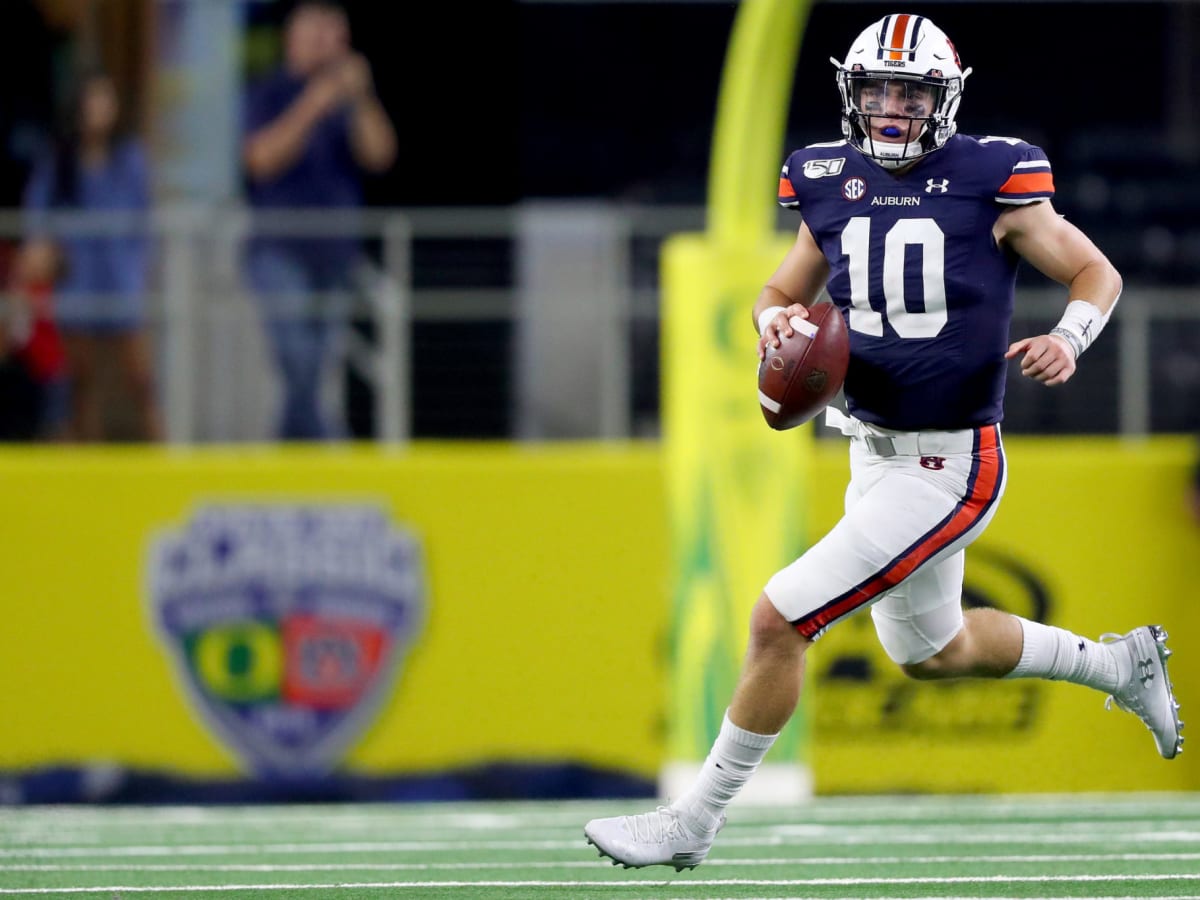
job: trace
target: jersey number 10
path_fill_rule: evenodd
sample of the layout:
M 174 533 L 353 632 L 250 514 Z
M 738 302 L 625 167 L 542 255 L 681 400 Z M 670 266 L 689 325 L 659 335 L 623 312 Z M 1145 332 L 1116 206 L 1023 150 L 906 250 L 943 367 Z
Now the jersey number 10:
M 947 312 L 944 261 L 945 235 L 932 218 L 899 219 L 885 235 L 882 265 L 882 283 L 887 320 L 900 338 L 932 338 L 940 332 L 947 320 Z M 870 257 L 870 237 L 871 219 L 867 217 L 851 217 L 841 235 L 841 252 L 847 256 L 851 307 L 848 323 L 851 329 L 868 335 L 883 336 L 884 314 L 872 308 L 869 297 L 870 269 L 874 261 Z M 905 273 L 906 251 L 909 246 L 921 247 L 921 274 L 923 289 L 923 311 L 909 311 L 905 301 Z

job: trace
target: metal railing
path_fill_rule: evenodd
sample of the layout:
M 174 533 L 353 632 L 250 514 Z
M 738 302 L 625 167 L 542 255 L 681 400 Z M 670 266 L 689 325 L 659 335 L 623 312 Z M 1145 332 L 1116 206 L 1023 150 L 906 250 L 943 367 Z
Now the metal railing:
M 495 363 L 489 376 L 459 373 L 466 385 L 456 394 L 465 423 L 482 412 L 469 404 L 485 379 L 508 371 L 507 391 L 496 391 L 480 403 L 509 403 L 500 418 L 509 424 L 485 436 L 532 437 L 618 437 L 656 433 L 657 405 L 644 402 L 647 382 L 657 378 L 656 338 L 659 312 L 658 250 L 667 235 L 704 228 L 702 207 L 570 205 L 604 235 L 604 241 L 579 240 L 580 251 L 598 270 L 616 274 L 590 327 L 598 329 L 586 352 L 597 352 L 595 395 L 580 400 L 589 426 L 568 423 L 563 434 L 549 426 L 522 431 L 522 390 L 519 335 L 537 309 L 538 273 L 530 271 L 529 207 L 375 209 L 341 213 L 295 210 L 253 214 L 245 209 L 164 208 L 142 218 L 60 213 L 47 220 L 54 233 L 109 234 L 144 230 L 155 244 L 150 310 L 159 350 L 160 392 L 171 442 L 270 440 L 276 379 L 239 263 L 241 247 L 251 234 L 319 238 L 360 237 L 367 252 L 347 314 L 369 327 L 346 330 L 325 392 L 337 405 L 349 372 L 369 385 L 375 439 L 398 443 L 424 434 L 415 424 L 423 411 L 449 404 L 436 393 L 443 376 L 422 370 L 418 329 L 454 331 L 482 321 L 498 325 L 463 352 L 464 362 L 486 350 Z M 1077 377 L 1084 385 L 1042 395 L 1009 380 L 1008 431 L 1115 432 L 1134 437 L 1158 430 L 1195 430 L 1200 424 L 1185 408 L 1200 405 L 1200 340 L 1200 292 L 1192 286 L 1148 288 L 1129 283 L 1105 339 L 1089 352 Z M 1059 316 L 1066 296 L 1059 288 L 1021 283 L 1013 334 L 1045 329 Z M 19 211 L 0 212 L 0 239 L 20 240 L 26 225 Z M 565 337 L 570 327 L 570 300 L 564 300 L 559 333 Z M 779 219 L 780 231 L 794 229 L 798 220 L 786 214 Z M 1161 371 L 1172 354 L 1181 361 L 1165 379 Z M 1156 403 L 1174 407 L 1173 415 L 1156 414 Z M 642 390 L 642 408 L 634 410 L 634 389 Z M 642 335 L 641 346 L 630 339 L 633 330 Z M 456 433 L 471 436 L 469 424 Z

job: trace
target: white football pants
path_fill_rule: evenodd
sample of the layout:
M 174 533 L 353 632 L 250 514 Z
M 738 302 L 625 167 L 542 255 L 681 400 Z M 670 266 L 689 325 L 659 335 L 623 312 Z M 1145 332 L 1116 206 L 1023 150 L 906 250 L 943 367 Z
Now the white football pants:
M 961 597 L 965 548 L 983 532 L 996 510 L 1007 480 L 999 425 L 955 431 L 898 432 L 868 425 L 830 408 L 826 421 L 850 435 L 851 479 L 846 492 L 845 515 L 826 536 L 768 581 L 764 591 L 778 611 L 808 639 L 815 640 L 837 621 L 869 605 L 878 635 L 888 656 L 900 665 L 921 662 L 943 649 L 962 627 Z

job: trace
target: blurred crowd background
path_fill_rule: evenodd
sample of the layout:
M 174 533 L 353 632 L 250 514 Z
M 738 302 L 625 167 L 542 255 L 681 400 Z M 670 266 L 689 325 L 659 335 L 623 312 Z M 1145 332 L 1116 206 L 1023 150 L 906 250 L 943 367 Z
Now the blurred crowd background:
M 5 440 L 203 442 L 323 439 L 655 437 L 659 432 L 659 251 L 667 234 L 703 228 L 708 163 L 721 69 L 736 2 L 517 2 L 422 5 L 420 14 L 367 0 L 318 5 L 345 17 L 350 45 L 368 65 L 367 90 L 394 129 L 394 149 L 359 171 L 361 194 L 259 203 L 262 180 L 246 167 L 257 86 L 285 60 L 285 27 L 295 3 L 278 0 L 8 0 L 3 7 L 8 50 L 0 62 L 0 282 L 5 286 L 1 432 Z M 1044 146 L 1055 167 L 1057 209 L 1086 230 L 1120 267 L 1128 286 L 1114 325 L 1066 390 L 1045 391 L 1012 379 L 1007 424 L 1010 433 L 1139 433 L 1200 431 L 1200 96 L 1200 4 L 1175 2 L 932 3 L 921 9 L 952 36 L 972 74 L 958 119 L 964 133 L 1013 135 Z M 894 9 L 877 3 L 817 2 L 804 35 L 780 161 L 793 146 L 839 137 L 832 65 L 863 25 Z M 263 242 L 303 241 L 310 259 L 337 259 L 333 246 L 353 242 L 362 256 L 307 285 L 321 294 L 312 309 L 262 303 L 254 293 L 286 292 L 286 271 L 267 278 L 246 259 Z M 93 114 L 112 117 L 108 175 L 74 185 L 64 146 L 79 148 L 80 100 L 97 77 Z M 1026 270 L 1015 329 L 1043 328 L 1057 318 L 1061 294 Z M 307 318 L 328 327 L 283 335 L 279 326 Z M 318 360 L 311 385 L 302 384 L 304 361 Z M 780 230 L 796 228 L 795 214 L 779 213 Z M 761 173 L 764 194 L 774 190 L 775 171 Z M 344 113 L 358 96 L 327 101 Z

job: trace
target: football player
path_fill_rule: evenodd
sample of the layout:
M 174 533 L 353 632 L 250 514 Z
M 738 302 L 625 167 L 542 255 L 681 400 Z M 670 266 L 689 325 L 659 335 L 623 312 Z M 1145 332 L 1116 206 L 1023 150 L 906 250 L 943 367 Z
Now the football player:
M 1163 758 L 1173 758 L 1181 749 L 1180 723 L 1167 672 L 1166 632 L 1153 624 L 1096 641 L 992 608 L 962 610 L 964 550 L 987 527 L 1005 490 L 1006 468 L 1000 430 L 1007 361 L 1019 357 L 1021 374 L 1049 386 L 1064 384 L 1110 319 L 1123 281 L 1106 257 L 1082 232 L 1054 212 L 1052 168 L 1043 150 L 1016 138 L 958 136 L 955 119 L 967 75 L 949 38 L 926 17 L 889 14 L 859 34 L 842 61 L 833 60 L 842 104 L 842 140 L 800 148 L 785 161 L 778 201 L 803 216 L 796 241 L 761 292 L 753 309 L 760 358 L 793 332 L 790 322 L 825 289 L 845 317 L 852 351 L 844 389 L 848 415 L 830 407 L 825 420 L 850 437 L 851 477 L 844 516 L 824 538 L 768 580 L 751 614 L 749 647 L 721 729 L 695 783 L 675 801 L 650 813 L 592 820 L 585 827 L 586 839 L 617 864 L 690 868 L 704 860 L 734 796 L 752 775 L 798 703 L 806 649 L 837 621 L 869 607 L 884 651 L 912 678 L 1036 678 L 1067 681 L 1097 689 L 1146 723 Z M 1022 258 L 1067 289 L 1065 312 L 1050 332 L 1009 342 L 1016 270 Z

